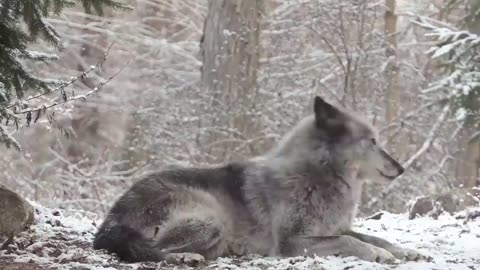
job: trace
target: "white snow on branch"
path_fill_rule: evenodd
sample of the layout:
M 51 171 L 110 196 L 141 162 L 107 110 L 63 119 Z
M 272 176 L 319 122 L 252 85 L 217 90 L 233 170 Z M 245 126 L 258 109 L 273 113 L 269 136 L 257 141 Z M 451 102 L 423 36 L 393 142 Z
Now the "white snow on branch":
M 3 124 L 0 123 L 0 141 L 6 145 L 9 149 L 11 145 L 12 146 L 19 151 L 21 150 L 21 147 L 18 141 L 9 133 L 8 132 L 3 125 Z

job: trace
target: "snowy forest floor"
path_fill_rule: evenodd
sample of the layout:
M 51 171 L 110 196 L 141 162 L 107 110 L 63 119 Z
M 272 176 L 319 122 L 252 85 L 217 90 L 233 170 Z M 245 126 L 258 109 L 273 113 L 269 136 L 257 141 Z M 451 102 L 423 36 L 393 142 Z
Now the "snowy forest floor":
M 408 220 L 408 214 L 399 214 L 383 213 L 379 219 L 356 219 L 354 230 L 385 238 L 390 241 L 419 251 L 432 257 L 432 261 L 404 262 L 388 265 L 362 261 L 354 257 L 342 258 L 337 257 L 315 258 L 261 258 L 257 256 L 241 258 L 223 258 L 193 266 L 176 266 L 163 263 L 143 263 L 131 264 L 121 263 L 114 257 L 92 249 L 92 242 L 98 222 L 94 214 L 78 210 L 70 211 L 45 208 L 37 204 L 32 204 L 36 207 L 35 224 L 29 230 L 19 235 L 8 249 L 0 252 L 0 270 L 37 270 L 52 269 L 95 270 L 115 269 L 126 270 L 181 269 L 287 269 L 292 270 L 296 269 L 329 270 L 339 269 L 346 270 L 414 269 L 423 270 L 433 269 L 438 270 L 451 269 L 480 270 L 480 208 L 472 208 L 454 215 L 443 214 L 436 219 L 425 217 Z

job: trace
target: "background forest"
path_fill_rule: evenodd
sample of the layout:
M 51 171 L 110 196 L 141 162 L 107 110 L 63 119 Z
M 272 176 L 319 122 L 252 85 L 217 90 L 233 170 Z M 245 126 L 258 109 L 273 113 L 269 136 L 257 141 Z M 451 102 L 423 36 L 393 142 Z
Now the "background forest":
M 64 7 L 61 13 L 45 11 L 49 18 L 27 21 L 18 27 L 44 26 L 39 34 L 44 36 L 27 45 L 30 52 L 16 55 L 26 77 L 7 76 L 7 63 L 2 56 L 0 71 L 0 181 L 20 194 L 47 207 L 84 209 L 103 216 L 119 194 L 143 174 L 172 164 L 191 165 L 210 165 L 248 158 L 263 153 L 301 118 L 310 112 L 312 97 L 319 94 L 332 102 L 364 115 L 378 130 L 383 144 L 408 170 L 403 176 L 390 185 L 366 184 L 361 209 L 362 214 L 370 214 L 380 209 L 398 213 L 406 211 L 406 203 L 421 195 L 438 194 L 479 185 L 480 147 L 478 123 L 480 114 L 480 65 L 479 61 L 480 31 L 480 2 L 473 0 L 281 0 L 208 1 L 204 0 L 143 0 L 122 2 L 131 8 L 109 1 L 103 9 L 85 0 L 82 5 Z M 1 0 L 4 8 L 9 1 Z M 6 44 L 0 44 L 4 54 Z

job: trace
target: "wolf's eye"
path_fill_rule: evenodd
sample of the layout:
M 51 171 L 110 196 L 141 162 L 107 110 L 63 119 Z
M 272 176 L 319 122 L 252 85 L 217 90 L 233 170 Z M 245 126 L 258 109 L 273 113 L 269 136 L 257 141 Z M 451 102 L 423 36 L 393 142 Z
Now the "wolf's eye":
M 376 140 L 373 138 L 372 137 L 371 142 L 374 144 L 372 145 L 376 145 Z

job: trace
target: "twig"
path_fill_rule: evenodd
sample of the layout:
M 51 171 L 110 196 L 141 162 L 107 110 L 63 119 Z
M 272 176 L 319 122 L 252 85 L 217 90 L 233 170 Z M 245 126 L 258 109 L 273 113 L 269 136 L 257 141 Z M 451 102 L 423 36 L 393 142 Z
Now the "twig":
M 61 85 L 51 91 L 35 95 L 24 100 L 18 100 L 13 104 L 7 107 L 8 108 L 12 108 L 19 105 L 20 102 L 24 101 L 24 102 L 33 100 L 43 96 L 51 94 L 58 91 L 62 91 L 67 87 L 71 85 L 80 79 L 86 77 L 88 74 L 102 66 L 105 62 L 110 51 L 110 50 L 114 43 L 112 43 L 107 49 L 104 54 L 104 57 L 98 62 L 94 66 L 90 66 L 90 68 L 84 71 L 79 75 L 75 77 L 72 77 L 70 81 L 63 82 Z
M 67 99 L 60 102 L 56 102 L 46 105 L 42 105 L 35 108 L 31 109 L 22 110 L 17 112 L 13 112 L 16 114 L 26 114 L 36 112 L 43 111 L 49 108 L 50 108 L 73 101 L 81 99 L 85 101 L 87 97 L 88 97 L 95 94 L 104 86 L 120 73 L 129 63 L 128 61 L 127 63 L 105 81 L 101 83 L 93 89 L 87 92 L 86 94 L 82 95 L 78 95 L 73 97 L 67 98 Z
M 405 162 L 401 165 L 406 169 L 417 159 L 430 147 L 435 137 L 437 131 L 441 125 L 444 121 L 447 115 L 450 110 L 450 106 L 448 103 L 443 109 L 440 115 L 437 119 L 437 120 L 434 124 L 422 146 L 420 149 Z

